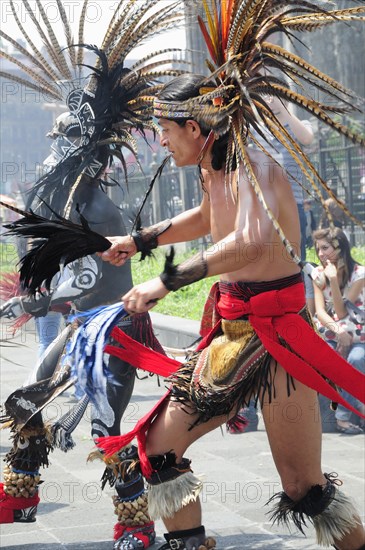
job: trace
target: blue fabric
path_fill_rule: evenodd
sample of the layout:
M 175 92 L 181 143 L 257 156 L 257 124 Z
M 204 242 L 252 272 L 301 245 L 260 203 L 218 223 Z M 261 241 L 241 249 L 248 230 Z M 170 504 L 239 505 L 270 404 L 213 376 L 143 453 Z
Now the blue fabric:
M 314 292 L 313 281 L 310 277 L 310 275 L 304 271 L 303 272 L 303 278 L 305 286 L 305 289 L 306 299 L 314 299 Z
M 104 358 L 104 348 L 112 330 L 119 320 L 128 315 L 122 302 L 106 306 L 102 306 L 70 317 L 71 322 L 77 319 L 81 320 L 83 323 L 75 333 L 72 339 L 68 344 L 63 361 L 71 365 L 72 375 L 76 377 L 79 388 L 84 390 L 96 407 L 103 391 L 105 378 L 111 376 Z
M 300 256 L 302 261 L 306 261 L 306 228 L 307 222 L 303 204 L 301 204 L 297 203 L 297 207 L 298 211 L 300 226 L 301 239 L 300 248 Z

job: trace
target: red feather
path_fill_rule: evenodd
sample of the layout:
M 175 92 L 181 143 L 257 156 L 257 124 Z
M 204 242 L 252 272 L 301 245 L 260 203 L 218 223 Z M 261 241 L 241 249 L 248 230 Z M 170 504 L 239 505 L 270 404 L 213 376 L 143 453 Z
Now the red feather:
M 216 54 L 212 40 L 207 30 L 206 26 L 204 22 L 200 16 L 198 16 L 198 22 L 210 54 L 214 62 L 217 64 L 217 61 Z
M 227 58 L 227 51 L 226 53 L 228 38 L 230 23 L 232 12 L 234 0 L 228 0 L 222 0 L 222 49 L 224 52 L 224 62 Z
M 16 296 L 21 296 L 25 294 L 25 292 L 20 282 L 19 272 L 14 271 L 2 274 L 0 281 L 0 299 L 5 302 Z M 13 334 L 26 323 L 32 318 L 32 314 L 24 313 L 12 322 L 7 323 L 7 326 L 11 327 L 11 330 Z

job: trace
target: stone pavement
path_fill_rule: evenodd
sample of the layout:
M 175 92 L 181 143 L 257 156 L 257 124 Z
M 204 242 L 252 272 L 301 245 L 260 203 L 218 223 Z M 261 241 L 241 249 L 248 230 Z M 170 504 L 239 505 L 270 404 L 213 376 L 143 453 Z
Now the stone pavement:
M 198 441 L 189 452 L 195 472 L 205 472 L 205 484 L 202 496 L 205 524 L 209 535 L 216 536 L 219 550 L 264 550 L 313 550 L 318 549 L 311 528 L 306 538 L 296 532 L 288 533 L 285 529 L 272 528 L 266 515 L 265 502 L 280 489 L 278 478 L 271 456 L 263 424 L 261 418 L 258 431 L 239 435 L 230 435 L 218 429 Z M 41 500 L 37 521 L 32 524 L 10 524 L 0 526 L 0 548 L 14 550 L 112 550 L 112 532 L 115 521 L 111 499 L 112 490 L 107 488 L 101 493 L 99 481 L 103 470 L 100 462 L 85 463 L 88 453 L 94 448 L 89 431 L 89 411 L 73 435 L 77 446 L 66 454 L 56 451 L 50 455 L 51 466 L 43 473 L 44 482 L 40 488 Z M 339 434 L 325 434 L 323 438 L 323 469 L 328 472 L 337 471 L 343 480 L 345 490 L 353 496 L 364 520 L 364 436 L 343 436 Z M 15 389 L 20 386 L 37 360 L 35 335 L 30 324 L 17 338 L 3 343 L 0 370 L 0 394 L 1 402 Z M 159 397 L 165 389 L 158 386 L 156 379 L 148 377 L 136 382 L 134 395 L 124 417 L 122 431 L 128 431 Z M 45 410 L 45 418 L 51 420 L 73 405 L 69 395 L 61 397 Z M 7 431 L 0 431 L 0 452 L 2 458 L 10 447 Z M 156 550 L 162 542 L 163 524 L 157 521 L 158 542 L 151 549 Z M 8 336 L 4 327 L 2 338 Z

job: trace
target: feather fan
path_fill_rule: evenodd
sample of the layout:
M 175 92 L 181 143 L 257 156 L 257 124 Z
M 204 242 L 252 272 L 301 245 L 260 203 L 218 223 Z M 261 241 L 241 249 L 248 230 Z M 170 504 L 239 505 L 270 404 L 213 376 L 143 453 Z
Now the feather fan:
M 29 291 L 32 296 L 44 286 L 49 291 L 52 278 L 64 266 L 81 257 L 98 252 L 102 252 L 108 249 L 111 244 L 109 240 L 90 229 L 86 219 L 79 212 L 80 224 L 76 224 L 58 215 L 55 220 L 49 220 L 32 212 L 28 212 L 12 207 L 0 201 L 1 205 L 11 209 L 22 217 L 16 221 L 3 226 L 8 230 L 5 235 L 14 235 L 28 238 L 32 240 L 31 250 L 19 261 L 20 284 Z

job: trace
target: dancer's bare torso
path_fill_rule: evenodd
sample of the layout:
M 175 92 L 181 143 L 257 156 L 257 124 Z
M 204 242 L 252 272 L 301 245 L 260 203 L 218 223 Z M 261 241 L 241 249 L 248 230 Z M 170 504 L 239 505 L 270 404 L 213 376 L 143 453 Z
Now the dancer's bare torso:
M 235 253 L 239 265 L 242 255 L 250 261 L 245 266 L 221 275 L 221 280 L 233 281 L 261 281 L 278 279 L 298 272 L 298 268 L 284 247 L 273 225 L 263 207 L 259 201 L 242 165 L 240 171 L 235 173 L 232 186 L 230 186 L 229 178 L 224 179 L 223 171 L 211 173 L 203 170 L 205 193 L 202 206 L 210 217 L 211 236 L 214 243 L 218 243 L 233 231 L 237 237 Z M 297 207 L 288 181 L 282 168 L 263 153 L 255 149 L 249 149 L 250 158 L 267 205 L 273 213 L 289 241 L 294 245 L 294 249 L 298 251 L 300 235 Z M 226 252 L 222 245 L 222 259 Z M 243 235 L 243 241 L 239 238 Z M 239 176 L 239 186 L 237 181 Z

